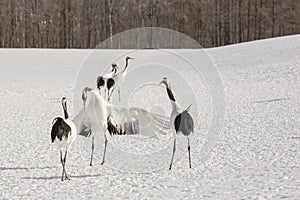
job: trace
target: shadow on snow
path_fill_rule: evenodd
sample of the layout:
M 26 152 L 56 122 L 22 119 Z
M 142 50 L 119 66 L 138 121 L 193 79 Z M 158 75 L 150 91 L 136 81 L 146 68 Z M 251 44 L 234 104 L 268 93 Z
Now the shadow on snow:
M 28 170 L 43 169 L 53 169 L 58 167 L 52 167 L 46 166 L 48 167 L 0 167 L 0 171 L 4 171 L 15 170 Z
M 45 176 L 41 177 L 24 177 L 20 179 L 31 180 L 46 180 L 61 179 L 61 176 Z M 72 178 L 89 178 L 98 177 L 102 175 L 100 174 L 96 174 L 98 175 L 86 175 L 70 176 L 69 174 L 69 177 L 72 181 Z

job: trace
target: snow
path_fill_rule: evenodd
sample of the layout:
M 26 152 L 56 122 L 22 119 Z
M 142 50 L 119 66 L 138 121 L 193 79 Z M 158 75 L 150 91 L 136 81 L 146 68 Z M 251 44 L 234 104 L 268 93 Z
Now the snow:
M 159 199 L 281 199 L 300 199 L 300 79 L 300 35 L 295 35 L 215 48 L 196 50 L 142 50 L 138 51 L 118 50 L 67 50 L 1 49 L 0 86 L 1 96 L 0 107 L 2 111 L 0 124 L 1 130 L 0 163 L 0 198 L 69 198 Z M 109 139 L 105 165 L 100 165 L 104 145 L 103 138 L 99 133 L 96 137 L 96 141 L 94 166 L 89 166 L 91 139 L 78 136 L 67 157 L 66 169 L 71 180 L 60 182 L 62 169 L 57 148 L 50 140 L 51 121 L 58 116 L 63 116 L 60 100 L 62 96 L 67 96 L 70 115 L 74 117 L 82 106 L 80 99 L 82 86 L 95 86 L 96 77 L 116 61 L 122 70 L 124 64 L 124 55 L 129 55 L 136 58 L 129 65 L 128 77 L 121 88 L 122 101 L 120 104 L 115 96 L 112 103 L 120 105 L 136 105 L 169 116 L 170 107 L 165 90 L 157 85 L 165 75 L 171 80 L 173 92 L 184 109 L 192 103 L 191 111 L 197 129 L 191 139 L 192 169 L 188 169 L 187 141 L 183 136 L 178 136 L 176 156 L 172 171 L 168 170 L 172 149 L 172 137 L 146 138 L 132 136 L 110 137 Z

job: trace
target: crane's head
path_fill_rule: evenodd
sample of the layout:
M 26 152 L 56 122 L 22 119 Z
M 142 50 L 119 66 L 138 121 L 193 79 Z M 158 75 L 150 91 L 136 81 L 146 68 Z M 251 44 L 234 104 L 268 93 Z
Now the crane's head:
M 63 106 L 65 107 L 66 105 L 67 100 L 66 97 L 63 97 L 61 101 Z
M 170 86 L 170 84 L 167 78 L 168 77 L 164 77 L 163 79 L 159 84 L 159 85 L 164 84 L 168 89 Z
M 129 59 L 134 59 L 134 58 L 127 56 L 126 59 L 127 62 Z
M 118 67 L 116 63 L 113 63 L 112 66 L 112 71 L 110 72 L 117 72 Z

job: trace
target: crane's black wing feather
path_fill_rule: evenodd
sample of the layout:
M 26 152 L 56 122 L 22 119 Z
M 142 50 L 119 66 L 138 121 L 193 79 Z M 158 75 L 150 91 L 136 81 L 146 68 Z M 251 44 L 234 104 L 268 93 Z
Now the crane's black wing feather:
M 176 116 L 175 121 L 175 129 L 177 133 L 181 131 L 185 136 L 187 136 L 192 132 L 194 131 L 194 124 L 193 119 L 189 113 L 186 110 Z
M 109 89 L 113 87 L 115 83 L 114 79 L 110 78 L 107 80 L 107 86 L 108 90 L 111 90 Z
M 102 76 L 99 76 L 97 79 L 97 88 L 100 89 L 100 87 L 104 86 L 105 82 Z
M 62 140 L 63 136 L 67 139 L 68 137 L 68 135 L 71 131 L 71 127 L 66 123 L 65 122 L 62 118 L 58 117 L 53 120 L 55 121 L 52 127 L 51 134 L 51 139 L 53 143 L 56 137 L 60 140 Z

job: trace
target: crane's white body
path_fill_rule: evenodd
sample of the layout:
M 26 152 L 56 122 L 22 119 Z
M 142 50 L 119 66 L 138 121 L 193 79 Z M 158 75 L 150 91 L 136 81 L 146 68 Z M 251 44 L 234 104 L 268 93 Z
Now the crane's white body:
M 93 126 L 95 124 L 102 126 L 101 127 L 105 128 L 107 127 L 106 123 L 107 121 L 107 117 L 110 115 L 111 105 L 105 101 L 103 97 L 95 90 L 93 90 L 89 92 L 93 93 L 92 94 L 89 102 L 87 108 L 86 106 L 86 111 L 90 120 Z
M 112 78 L 115 82 L 115 83 L 111 92 L 108 98 L 109 101 L 111 97 L 111 96 L 115 89 L 119 90 L 118 91 L 119 96 L 119 100 L 121 99 L 120 96 L 120 86 L 123 81 L 124 83 L 125 78 L 126 80 L 127 72 L 127 68 L 125 69 L 121 72 L 117 74 L 115 74 Z
M 102 76 L 104 80 L 106 80 L 113 77 L 117 72 L 115 71 L 111 72 L 110 72 Z
M 125 68 L 127 69 L 123 69 L 125 70 L 117 74 L 113 77 L 116 83 L 116 87 L 120 87 L 118 86 L 124 81 L 126 77 L 128 72 L 128 68 Z

